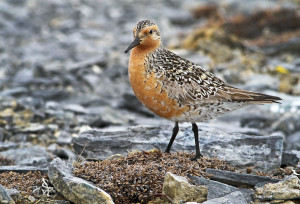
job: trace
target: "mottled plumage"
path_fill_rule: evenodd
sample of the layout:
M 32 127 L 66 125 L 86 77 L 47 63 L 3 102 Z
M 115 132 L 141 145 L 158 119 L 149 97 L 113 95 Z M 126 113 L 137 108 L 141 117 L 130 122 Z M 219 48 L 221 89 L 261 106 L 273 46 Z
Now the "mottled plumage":
M 178 122 L 192 122 L 195 136 L 196 146 L 196 158 L 201 156 L 197 142 L 198 132 L 196 122 L 204 121 L 225 113 L 245 106 L 251 104 L 257 104 L 272 103 L 282 99 L 278 97 L 247 91 L 232 87 L 213 75 L 212 73 L 193 63 L 163 48 L 158 27 L 150 21 L 146 20 L 138 23 L 134 29 L 134 35 L 135 39 L 125 52 L 132 50 L 129 63 L 129 76 L 132 87 L 138 99 L 148 108 L 155 113 L 162 117 L 175 121 L 174 131 L 166 152 L 169 152 L 178 131 Z
M 167 50 L 160 46 L 152 52 L 148 54 L 145 60 L 145 65 L 147 73 L 155 73 L 158 81 L 162 86 L 163 91 L 167 92 L 168 96 L 178 102 L 179 106 L 188 106 L 189 112 L 183 113 L 183 117 L 169 118 L 175 121 L 190 122 L 198 122 L 210 119 L 222 114 L 242 107 L 249 104 L 264 103 L 271 103 L 278 99 L 277 97 L 273 97 L 258 93 L 250 92 L 238 89 L 228 85 L 220 79 L 216 77 L 210 72 L 199 66 Z M 194 114 L 194 111 L 198 111 L 198 114 Z
M 149 20 L 143 20 L 145 21 L 141 21 L 137 24 L 136 24 L 135 28 L 137 31 L 137 32 L 141 30 L 146 27 L 150 26 L 155 25 L 154 23 Z

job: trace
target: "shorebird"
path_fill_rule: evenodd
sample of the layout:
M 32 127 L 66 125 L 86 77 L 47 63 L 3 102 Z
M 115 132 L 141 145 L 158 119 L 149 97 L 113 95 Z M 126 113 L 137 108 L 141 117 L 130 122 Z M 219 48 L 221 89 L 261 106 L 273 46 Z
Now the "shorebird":
M 126 54 L 131 49 L 128 69 L 130 82 L 136 97 L 151 111 L 159 116 L 175 122 L 171 138 L 165 152 L 168 154 L 179 130 L 178 122 L 191 122 L 195 140 L 196 156 L 192 159 L 197 159 L 201 157 L 199 145 L 198 127 L 196 123 L 211 119 L 227 112 L 252 104 L 256 104 L 277 103 L 281 98 L 260 93 L 252 92 L 236 88 L 227 84 L 223 81 L 199 65 L 193 63 L 188 60 L 183 58 L 164 48 L 162 44 L 160 32 L 158 26 L 149 20 L 145 20 L 137 23 L 133 30 L 134 40 L 125 51 Z

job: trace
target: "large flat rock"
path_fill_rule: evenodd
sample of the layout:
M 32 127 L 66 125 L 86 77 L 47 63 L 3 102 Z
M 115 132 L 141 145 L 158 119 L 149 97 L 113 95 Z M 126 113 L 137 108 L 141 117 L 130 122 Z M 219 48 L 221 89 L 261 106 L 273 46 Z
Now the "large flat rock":
M 248 166 L 255 167 L 256 170 L 270 170 L 280 166 L 282 153 L 283 137 L 279 135 L 259 136 L 253 136 L 244 134 L 234 133 L 223 132 L 214 128 L 208 124 L 198 123 L 199 131 L 201 152 L 204 156 L 215 157 L 222 159 L 239 168 L 243 168 Z M 81 133 L 79 137 L 73 139 L 73 146 L 77 154 L 83 153 L 81 155 L 88 159 L 104 159 L 115 154 L 125 154 L 129 151 L 134 150 L 148 150 L 156 148 L 164 151 L 171 137 L 172 127 L 168 126 L 153 127 L 147 126 L 134 126 L 129 128 L 117 127 L 104 130 L 91 130 Z M 190 126 L 181 127 L 178 135 L 172 147 L 171 151 L 195 151 L 195 147 L 193 133 Z

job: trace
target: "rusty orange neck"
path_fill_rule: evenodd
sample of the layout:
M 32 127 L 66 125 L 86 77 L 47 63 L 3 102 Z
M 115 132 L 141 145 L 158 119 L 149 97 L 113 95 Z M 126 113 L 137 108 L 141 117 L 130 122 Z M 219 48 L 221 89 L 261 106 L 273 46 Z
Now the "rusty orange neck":
M 146 55 L 148 53 L 152 52 L 156 49 L 161 45 L 161 41 L 159 40 L 155 40 L 151 38 L 147 38 L 143 40 L 140 45 L 137 46 L 133 48 L 131 54 L 137 54 L 135 53 L 144 54 Z
M 150 110 L 156 114 L 164 118 L 171 119 L 175 117 L 179 117 L 186 108 L 187 107 L 179 107 L 178 102 L 168 97 L 168 93 L 167 90 L 163 90 L 162 87 L 161 82 L 153 72 L 151 73 L 146 71 L 148 66 L 146 58 L 149 53 L 149 50 L 143 49 L 139 46 L 136 46 L 131 52 L 129 63 L 129 75 L 130 83 L 135 94 L 138 99 Z
M 138 46 L 134 48 L 133 48 L 130 55 L 128 70 L 130 82 L 133 87 L 133 84 L 139 84 L 143 81 L 146 74 L 146 69 L 145 62 L 148 52 L 144 51 L 144 49 L 143 48 L 141 52 L 140 50 L 142 49 Z M 140 83 L 137 83 L 138 82 Z M 134 87 L 133 88 L 134 90 Z

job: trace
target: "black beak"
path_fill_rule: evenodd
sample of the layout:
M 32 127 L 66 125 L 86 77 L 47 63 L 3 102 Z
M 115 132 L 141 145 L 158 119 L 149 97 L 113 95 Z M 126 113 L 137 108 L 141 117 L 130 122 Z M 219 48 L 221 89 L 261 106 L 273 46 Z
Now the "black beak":
M 132 43 L 130 45 L 125 51 L 125 53 L 126 53 L 133 48 L 139 45 L 140 45 L 140 43 L 141 41 L 139 37 L 136 37 Z

